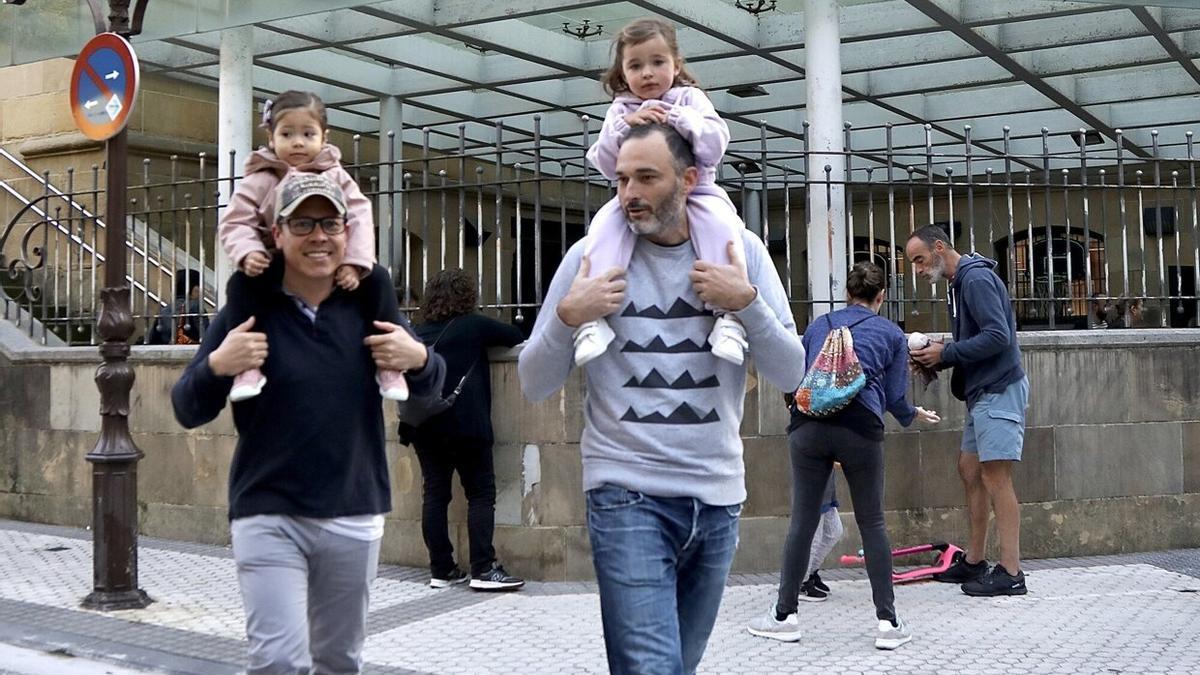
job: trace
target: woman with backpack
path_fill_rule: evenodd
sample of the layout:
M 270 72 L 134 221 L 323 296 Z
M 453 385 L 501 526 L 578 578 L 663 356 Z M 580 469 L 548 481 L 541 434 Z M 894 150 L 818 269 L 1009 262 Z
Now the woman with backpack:
M 420 338 L 446 360 L 445 398 L 456 390 L 452 406 L 415 426 L 401 422 L 399 428 L 400 442 L 414 445 L 423 478 L 422 534 L 431 559 L 431 588 L 441 588 L 468 582 L 471 589 L 482 591 L 518 590 L 525 582 L 507 573 L 496 561 L 493 539 L 496 490 L 493 457 L 493 431 L 491 421 L 491 391 L 488 349 L 494 347 L 513 347 L 525 338 L 519 329 L 476 312 L 477 292 L 474 277 L 460 269 L 444 269 L 433 276 L 426 285 L 421 313 L 425 321 L 415 329 Z M 470 560 L 470 575 L 457 566 L 448 532 L 447 510 L 452 497 L 451 484 L 456 471 L 468 502 L 467 519 Z
M 812 321 L 803 336 L 808 372 L 796 397 L 789 434 L 793 481 L 792 509 L 777 600 L 768 612 L 750 622 L 748 629 L 752 635 L 790 642 L 802 638 L 797 613 L 800 588 L 810 556 L 810 547 L 821 516 L 821 501 L 835 461 L 840 462 L 851 492 L 855 519 L 860 530 L 878 623 L 875 647 L 892 650 L 911 640 L 909 628 L 895 611 L 892 581 L 892 557 L 883 514 L 884 465 L 883 450 L 885 412 L 889 412 L 905 427 L 918 418 L 931 424 L 940 421 L 936 413 L 912 406 L 906 399 L 908 387 L 908 349 L 906 336 L 896 324 L 877 314 L 885 298 L 886 278 L 881 268 L 865 261 L 852 266 L 847 279 L 847 306 Z

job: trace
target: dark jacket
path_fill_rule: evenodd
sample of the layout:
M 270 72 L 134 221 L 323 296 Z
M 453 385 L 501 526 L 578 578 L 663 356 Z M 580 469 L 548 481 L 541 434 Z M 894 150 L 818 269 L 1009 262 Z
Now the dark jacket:
M 450 394 L 465 374 L 470 370 L 461 392 L 452 408 L 427 420 L 419 429 L 405 424 L 400 425 L 401 440 L 406 443 L 427 438 L 439 438 L 449 435 L 477 439 L 489 444 L 494 440 L 491 422 L 491 388 L 488 349 L 494 347 L 512 347 L 525 339 L 519 328 L 476 313 L 470 313 L 442 321 L 418 325 L 415 332 L 428 346 L 436 342 L 436 351 L 446 361 L 446 373 L 442 395 Z
M 993 270 L 998 265 L 995 261 L 975 254 L 961 257 L 950 287 L 949 308 L 953 340 L 943 351 L 942 360 L 944 364 L 955 368 L 954 378 L 962 382 L 962 390 L 955 395 L 966 399 L 969 409 L 985 393 L 998 393 L 1024 377 L 1016 334 L 1016 322 L 1009 295 L 1004 283 Z
M 866 376 L 866 382 L 854 401 L 872 412 L 882 424 L 885 411 L 890 413 L 904 426 L 910 425 L 916 414 L 915 408 L 907 399 L 908 384 L 907 341 L 903 332 L 896 324 L 860 305 L 852 305 L 815 319 L 805 330 L 802 340 L 805 348 L 806 372 L 818 357 L 831 327 L 850 326 L 854 351 Z
M 319 518 L 386 513 L 391 509 L 381 397 L 374 378 L 376 369 L 363 338 L 376 332 L 354 294 L 337 289 L 320 306 L 313 322 L 277 284 L 273 292 L 261 299 L 253 329 L 267 334 L 270 353 L 262 369 L 269 382 L 259 396 L 233 404 L 233 419 L 239 435 L 229 478 L 229 513 L 230 519 L 262 514 L 279 514 Z M 232 327 L 226 308 L 217 314 L 197 353 L 171 392 L 176 419 L 188 429 L 213 420 L 225 405 L 233 378 L 216 376 L 208 365 L 208 358 Z M 425 368 L 405 373 L 412 396 L 429 395 L 441 387 L 445 373 L 444 361 L 431 352 Z M 408 328 L 392 298 L 392 322 Z

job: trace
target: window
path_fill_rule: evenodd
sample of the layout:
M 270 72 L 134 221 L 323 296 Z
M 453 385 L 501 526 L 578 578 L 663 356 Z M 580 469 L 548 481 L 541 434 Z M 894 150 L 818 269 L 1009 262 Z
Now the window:
M 1048 323 L 1051 303 L 1045 300 L 1051 297 L 1069 297 L 1071 301 L 1054 303 L 1055 322 L 1087 315 L 1089 299 L 1093 293 L 1103 293 L 1105 288 L 1105 245 L 1103 236 L 1093 232 L 1090 237 L 1077 229 L 1068 233 L 1063 226 L 1053 226 L 1051 230 L 1052 239 L 1048 241 L 1045 228 L 1035 228 L 1031 248 L 1028 231 L 1014 233 L 1015 245 L 1010 247 L 1007 237 L 996 241 L 995 246 L 998 261 L 997 274 L 1008 284 L 1016 304 L 1016 314 L 1019 323 Z M 1089 276 L 1092 285 L 1088 289 Z
M 1176 211 L 1174 207 L 1168 206 L 1143 208 L 1143 226 L 1145 235 L 1150 238 L 1169 238 L 1175 236 L 1176 230 Z

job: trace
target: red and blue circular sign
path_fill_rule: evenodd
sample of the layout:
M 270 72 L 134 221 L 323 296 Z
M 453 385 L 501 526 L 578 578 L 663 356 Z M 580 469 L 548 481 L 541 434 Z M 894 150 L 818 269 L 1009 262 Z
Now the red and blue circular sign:
M 102 33 L 91 39 L 80 52 L 73 69 L 69 94 L 72 113 L 77 126 L 84 135 L 93 140 L 104 141 L 119 133 L 128 121 L 138 89 L 140 76 L 138 60 L 131 44 L 116 33 Z

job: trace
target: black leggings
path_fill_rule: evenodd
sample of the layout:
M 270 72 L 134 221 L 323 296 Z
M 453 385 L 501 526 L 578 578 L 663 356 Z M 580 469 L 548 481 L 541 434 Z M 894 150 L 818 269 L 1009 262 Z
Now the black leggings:
M 797 611 L 799 588 L 809 559 L 811 543 L 820 519 L 821 500 L 835 460 L 841 463 L 851 494 L 855 519 L 860 530 L 877 619 L 895 620 L 891 549 L 884 522 L 883 505 L 884 468 L 883 457 L 882 424 L 874 417 L 876 428 L 863 429 L 817 420 L 802 423 L 789 433 L 793 481 L 791 520 L 785 547 L 776 611 L 782 615 Z
M 493 545 L 495 500 L 496 494 L 492 444 L 482 440 L 443 435 L 436 439 L 420 439 L 413 442 L 421 468 L 423 484 L 422 534 L 430 556 L 431 573 L 436 577 L 443 578 L 455 568 L 454 549 L 448 534 L 448 507 L 452 498 L 452 475 L 457 472 L 467 500 L 467 522 L 471 575 L 476 576 L 486 573 L 496 559 Z

